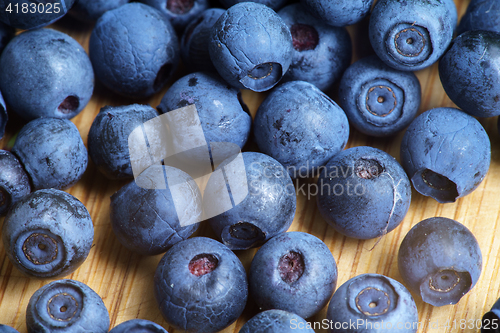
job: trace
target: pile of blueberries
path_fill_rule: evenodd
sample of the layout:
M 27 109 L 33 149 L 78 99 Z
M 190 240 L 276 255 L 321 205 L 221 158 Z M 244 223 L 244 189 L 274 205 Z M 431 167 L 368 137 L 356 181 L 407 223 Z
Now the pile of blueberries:
M 261 311 L 241 328 L 240 332 L 315 332 L 306 320 L 328 305 L 329 332 L 417 332 L 418 311 L 410 292 L 397 280 L 378 274 L 361 274 L 337 288 L 337 265 L 329 248 L 318 238 L 305 232 L 286 232 L 294 220 L 297 198 L 294 180 L 311 177 L 317 182 L 317 207 L 324 220 L 342 235 L 359 239 L 379 239 L 399 226 L 410 208 L 411 188 L 444 204 L 474 192 L 488 172 L 491 156 L 490 139 L 476 117 L 500 116 L 500 2 L 496 0 L 472 0 L 459 25 L 454 0 L 305 0 L 287 5 L 286 0 L 222 0 L 216 4 L 203 0 L 58 0 L 48 1 L 0 0 L 0 139 L 8 126 L 8 113 L 26 121 L 10 150 L 0 150 L 0 216 L 5 216 L 2 232 L 3 247 L 13 265 L 28 276 L 43 279 L 59 279 L 76 270 L 89 255 L 95 233 L 90 215 L 81 201 L 64 191 L 79 181 L 87 168 L 89 158 L 108 179 L 133 179 L 111 197 L 110 220 L 117 239 L 127 248 L 142 255 L 164 254 L 154 276 L 155 296 L 162 315 L 171 326 L 186 332 L 218 333 L 241 316 L 250 295 Z M 476 238 L 462 223 L 436 216 L 417 223 L 405 237 L 398 252 L 398 266 L 405 285 L 425 302 L 435 306 L 455 304 L 479 281 L 483 258 Z M 25 319 L 28 332 L 108 332 L 111 321 L 101 298 L 85 284 L 72 280 L 54 280 L 32 294 Z M 102 107 L 89 130 L 87 150 L 76 126 L 69 120 L 83 110 L 93 95 L 95 76 L 105 88 L 124 98 L 145 99 L 162 90 L 177 71 L 181 59 L 187 74 L 171 85 L 157 107 L 137 104 Z M 422 90 L 414 72 L 438 62 L 441 82 L 450 99 L 460 108 L 435 108 L 418 115 Z M 388 138 L 407 128 L 401 144 L 401 164 L 382 150 L 364 146 L 345 149 L 351 126 L 363 134 Z M 88 54 L 71 36 L 45 27 L 68 13 L 74 25 L 93 22 Z M 369 40 L 374 53 L 351 64 L 352 44 L 345 26 L 367 20 Z M 114 327 L 111 332 L 167 332 L 164 328 L 148 320 L 134 319 Z M 210 176 L 202 192 L 194 180 L 197 176 L 177 166 L 186 164 L 200 166 L 206 156 L 211 162 Z M 253 120 L 239 90 L 268 91 Z M 500 305 L 499 301 L 483 318 L 481 331 L 500 331 Z M 247 273 L 234 251 L 259 247 Z M 189 236 L 207 219 L 218 239 Z M 197 117 L 183 117 L 176 111 L 195 105 Z M 338 104 L 324 93 L 338 87 Z M 158 127 L 163 116 L 179 121 Z M 238 151 L 222 148 L 216 143 L 232 143 Z M 196 123 L 202 134 L 182 125 Z M 0 333 L 18 331 L 0 324 Z M 153 188 L 144 185 L 164 183 Z

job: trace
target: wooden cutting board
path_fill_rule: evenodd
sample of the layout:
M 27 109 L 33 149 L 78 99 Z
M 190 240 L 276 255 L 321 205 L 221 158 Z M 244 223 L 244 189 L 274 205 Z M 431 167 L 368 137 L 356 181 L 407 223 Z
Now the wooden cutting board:
M 448 217 L 461 222 L 471 230 L 479 241 L 483 256 L 483 269 L 479 282 L 457 305 L 437 308 L 426 304 L 416 297 L 421 324 L 419 332 L 477 332 L 478 319 L 488 310 L 500 295 L 500 236 L 500 163 L 500 141 L 495 118 L 481 120 L 492 142 L 492 159 L 489 173 L 478 189 L 468 196 L 450 204 L 440 204 L 413 191 L 411 207 L 406 217 L 399 227 L 387 235 L 371 250 L 375 240 L 365 241 L 347 238 L 335 232 L 321 217 L 316 207 L 315 198 L 308 199 L 305 195 L 298 195 L 296 216 L 290 230 L 308 232 L 322 239 L 331 250 L 338 266 L 338 286 L 355 276 L 364 273 L 377 273 L 386 275 L 402 282 L 397 265 L 397 254 L 399 245 L 410 228 L 423 219 L 435 216 Z M 160 256 L 145 257 L 134 254 L 122 246 L 114 236 L 109 219 L 109 197 L 127 182 L 109 181 L 90 163 L 82 181 L 67 191 L 82 201 L 90 212 L 95 228 L 94 244 L 87 259 L 79 269 L 68 277 L 87 284 L 101 296 L 110 313 L 111 327 L 129 319 L 138 318 L 151 320 L 163 326 L 170 332 L 177 332 L 163 320 L 153 295 L 153 276 Z M 25 323 L 26 306 L 31 296 L 36 290 L 51 281 L 27 278 L 11 265 L 2 246 L 0 252 L 0 323 L 13 326 L 22 333 L 27 331 Z M 147 103 L 156 108 L 167 88 L 147 100 L 134 101 L 116 97 L 97 83 L 95 93 L 87 107 L 72 121 L 76 124 L 85 143 L 91 123 L 102 106 L 130 104 L 134 102 Z M 455 106 L 445 94 L 439 79 L 437 65 L 416 73 L 421 83 L 423 96 L 420 112 L 437 107 L 450 107 Z M 399 159 L 399 150 L 402 134 L 390 139 L 373 139 L 352 129 L 348 147 L 370 145 L 383 150 Z M 66 19 L 51 26 L 72 36 L 87 49 L 92 25 L 70 27 L 74 20 Z M 353 39 L 355 52 L 353 61 L 359 58 L 367 49 L 366 26 L 359 25 L 348 28 Z M 250 299 L 244 314 L 233 324 L 222 332 L 227 333 L 237 332 L 246 321 L 258 312 L 257 306 Z M 243 90 L 243 98 L 254 115 L 265 95 Z M 0 142 L 0 148 L 6 148 L 14 135 L 23 124 L 15 119 L 10 124 L 6 135 Z M 236 252 L 247 269 L 256 250 Z M 455 0 L 460 18 L 465 11 L 470 0 Z M 203 223 L 196 235 L 214 236 L 207 224 Z M 309 321 L 319 322 L 326 317 L 326 307 Z M 335 99 L 335 89 L 329 94 Z M 178 70 L 177 78 L 183 74 Z M 319 328 L 316 332 L 327 332 Z M 303 180 L 307 184 L 313 180 Z

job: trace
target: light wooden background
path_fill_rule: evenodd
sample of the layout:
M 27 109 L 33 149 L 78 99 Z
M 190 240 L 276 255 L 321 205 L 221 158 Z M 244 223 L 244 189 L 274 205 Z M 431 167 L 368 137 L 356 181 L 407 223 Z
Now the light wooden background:
M 423 219 L 435 216 L 442 216 L 460 221 L 472 231 L 478 240 L 483 254 L 483 270 L 478 284 L 456 306 L 433 307 L 416 298 L 420 321 L 424 322 L 419 332 L 478 332 L 474 328 L 459 329 L 460 320 L 479 320 L 500 295 L 500 260 L 498 254 L 500 250 L 500 216 L 500 140 L 496 127 L 496 118 L 480 120 L 490 137 L 492 144 L 492 161 L 488 175 L 477 190 L 468 196 L 450 204 L 440 204 L 413 191 L 411 207 L 406 217 L 399 227 L 384 237 L 372 251 L 374 240 L 364 241 L 347 238 L 338 234 L 326 224 L 317 211 L 314 198 L 309 200 L 303 196 L 298 197 L 296 216 L 290 231 L 301 231 L 308 232 L 322 239 L 331 250 L 338 264 L 338 286 L 354 276 L 364 273 L 377 273 L 386 275 L 402 282 L 397 265 L 397 254 L 399 245 L 410 228 Z M 163 326 L 170 332 L 177 332 L 164 321 L 158 309 L 153 293 L 153 277 L 156 266 L 162 256 L 144 257 L 134 254 L 123 247 L 114 236 L 109 219 L 109 197 L 126 182 L 109 181 L 97 171 L 91 162 L 82 180 L 68 191 L 82 201 L 90 212 L 95 228 L 94 244 L 86 261 L 76 272 L 67 277 L 86 283 L 102 297 L 109 311 L 112 327 L 124 321 L 135 318 L 149 319 Z M 22 333 L 27 331 L 25 324 L 26 306 L 32 294 L 39 288 L 51 281 L 28 278 L 15 269 L 6 257 L 4 250 L 0 246 L 0 323 L 13 326 Z M 421 83 L 423 96 L 420 112 L 436 107 L 455 106 L 446 96 L 440 84 L 437 65 L 416 73 Z M 73 121 L 77 126 L 85 143 L 91 123 L 101 107 L 105 105 L 122 105 L 134 102 L 117 97 L 97 83 L 95 93 L 87 107 Z M 398 158 L 402 134 L 390 139 L 373 139 L 352 130 L 348 146 L 371 145 L 385 151 Z M 78 23 L 71 19 L 65 19 L 51 27 L 70 34 L 87 49 L 92 26 L 71 27 L 71 23 Z M 355 47 L 354 61 L 368 49 L 366 27 L 358 25 L 349 28 Z M 237 332 L 246 321 L 258 312 L 257 307 L 250 298 L 243 316 L 222 332 L 227 333 Z M 8 148 L 12 143 L 12 137 L 23 124 L 14 118 L 6 135 L 0 142 L 0 148 Z M 244 91 L 243 98 L 254 114 L 265 95 Z M 256 250 L 236 252 L 247 269 Z M 139 101 L 156 107 L 167 88 L 150 99 Z M 455 0 L 460 18 L 465 11 L 470 0 Z M 208 225 L 203 223 L 196 235 L 214 236 Z M 326 308 L 309 320 L 320 321 L 326 316 Z M 448 319 L 452 327 L 447 329 L 443 327 Z M 330 96 L 336 97 L 333 89 Z M 453 321 L 458 325 L 453 329 Z

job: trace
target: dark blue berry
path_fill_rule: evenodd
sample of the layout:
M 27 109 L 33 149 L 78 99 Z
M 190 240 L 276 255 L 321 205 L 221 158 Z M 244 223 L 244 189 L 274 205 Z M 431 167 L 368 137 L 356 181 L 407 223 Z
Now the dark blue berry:
M 177 32 L 181 33 L 190 22 L 200 16 L 202 12 L 209 8 L 209 0 L 142 0 L 140 1 L 160 11 L 171 23 Z
M 293 47 L 291 33 L 287 26 L 279 16 L 271 9 L 264 5 L 252 2 L 243 2 L 233 6 L 226 11 L 213 26 L 209 48 L 210 55 L 212 62 L 223 79 L 236 88 L 244 88 L 259 92 L 268 90 L 277 84 L 286 72 L 291 64 Z
M 278 14 L 288 26 L 292 35 L 293 51 L 292 62 L 287 72 L 283 78 L 284 81 L 291 81 L 300 80 L 310 82 L 320 89 L 324 91 L 331 87 L 341 76 L 344 71 L 349 65 L 351 61 L 352 51 L 351 39 L 346 29 L 329 26 L 308 13 L 302 5 L 298 4 L 292 4 L 281 9 Z
M 341 27 L 354 24 L 360 21 L 368 15 L 373 4 L 374 0 L 342 0 L 338 1 L 316 0 L 301 0 L 301 2 L 307 10 L 316 17 L 329 25 L 337 27 Z
M 455 304 L 475 285 L 479 278 L 482 267 L 482 257 L 479 245 L 475 237 L 465 226 L 458 222 L 444 217 L 434 217 L 419 222 L 410 230 L 401 243 L 398 255 L 398 263 L 399 271 L 405 282 L 416 294 L 420 295 L 423 301 L 434 306 L 439 306 Z
M 48 188 L 66 189 L 74 185 L 83 175 L 87 167 L 88 161 L 88 154 L 77 128 L 73 123 L 66 119 L 48 118 L 39 118 L 30 122 L 23 127 L 19 133 L 13 146 L 12 151 L 20 160 L 32 182 L 33 190 Z
M 164 328 L 157 324 L 151 321 L 142 319 L 131 319 L 120 324 L 114 327 L 109 333 L 168 333 Z
M 339 287 L 331 299 L 327 312 L 330 329 L 329 333 L 357 333 L 394 332 L 415 333 L 419 327 L 417 307 L 409 291 L 399 282 L 391 278 L 377 274 L 362 274 L 349 280 Z
M 471 0 L 464 15 L 461 19 L 460 23 L 457 29 L 457 34 L 459 35 L 466 31 L 473 30 L 488 30 L 500 33 L 500 3 L 496 0 Z
M 6 217 L 3 226 L 2 238 L 5 250 L 12 264 L 27 275 L 39 278 L 50 278 L 61 277 L 69 274 L 78 268 L 88 256 L 93 241 L 94 231 L 92 221 L 86 208 L 78 199 L 67 193 L 56 189 L 49 189 L 36 191 L 20 200 L 9 212 Z
M 31 192 L 31 188 L 28 176 L 17 158 L 11 153 L 0 149 L 0 216 L 7 214 L 8 210 L 20 200 Z
M 335 289 L 337 281 L 337 268 L 334 258 L 329 249 L 322 241 L 313 235 L 301 232 L 287 232 L 274 237 L 265 243 L 257 252 L 252 261 L 249 276 L 250 294 L 262 310 L 279 309 L 295 313 L 304 318 L 310 317 L 318 312 L 327 304 Z
M 0 0 L 0 8 L 3 8 L 0 12 L 0 21 L 1 21 L 13 27 L 25 30 L 41 28 L 55 22 L 66 14 L 75 2 L 77 0 Z
M 317 182 L 318 190 L 317 204 L 320 212 L 324 219 L 337 231 L 349 237 L 361 239 L 369 239 L 383 236 L 394 229 L 401 223 L 409 208 L 411 199 L 411 187 L 410 182 L 404 170 L 392 156 L 376 148 L 362 146 L 344 150 L 333 157 L 322 170 Z
M 89 43 L 89 55 L 95 70 L 96 75 L 105 86 L 118 94 L 128 97 L 138 98 L 147 97 L 159 91 L 166 83 L 177 67 L 179 60 L 179 46 L 177 37 L 170 22 L 157 10 L 149 6 L 138 3 L 130 3 L 108 11 L 99 18 L 91 35 Z
M 229 248 L 214 240 L 202 237 L 195 237 L 176 244 L 165 254 L 158 265 L 154 278 L 155 296 L 163 316 L 167 322 L 178 329 L 192 333 L 213 333 L 221 330 L 233 323 L 243 312 L 248 296 L 248 284 L 245 270 L 239 259 Z
M 468 31 L 457 37 L 439 62 L 439 73 L 442 85 L 446 93 L 455 104 L 468 114 L 478 117 L 491 117 L 500 115 L 500 69 L 497 65 L 500 61 L 500 54 L 498 50 L 500 46 L 500 33 L 489 31 Z
M 303 177 L 311 177 L 318 167 L 325 165 L 331 158 L 345 147 L 349 137 L 349 123 L 343 110 L 330 98 L 312 84 L 302 81 L 293 81 L 281 85 L 273 90 L 260 105 L 255 118 L 254 127 L 255 141 L 262 152 L 274 158 L 286 168 L 292 178 Z
M 457 11 L 453 0 L 430 0 L 426 1 L 416 0 L 395 1 L 391 0 L 380 0 L 375 5 L 370 17 L 369 35 L 371 44 L 375 52 L 384 63 L 398 70 L 415 71 L 428 67 L 437 61 L 446 50 L 452 39 L 454 30 L 457 23 Z
M 66 279 L 68 280 L 62 280 L 54 281 L 42 287 L 35 292 L 30 299 L 26 312 L 26 324 L 28 329 L 28 333 L 50 333 L 54 332 L 63 333 L 85 332 L 100 333 L 104 333 L 108 332 L 110 321 L 108 312 L 100 296 L 88 286 L 78 281 Z
M 281 310 L 275 309 L 264 311 L 256 315 L 243 325 L 239 332 L 240 333 L 296 333 L 294 332 L 303 333 L 314 333 L 313 329 L 309 327 L 311 325 L 305 320 L 296 314 Z
M 148 105 L 133 104 L 125 106 L 107 106 L 103 107 L 95 118 L 90 128 L 88 136 L 88 142 L 89 156 L 100 171 L 107 177 L 111 179 L 116 179 L 131 178 L 134 176 L 130 159 L 131 157 L 129 149 L 129 136 L 135 128 L 152 119 L 158 116 L 158 112 L 153 108 Z
M 421 87 L 418 79 L 413 73 L 396 70 L 384 64 L 376 55 L 359 60 L 351 65 L 344 74 L 340 83 L 339 92 L 340 102 L 351 124 L 362 133 L 374 136 L 388 136 L 396 134 L 410 124 L 417 114 L 421 99 Z
M 401 147 L 401 157 L 402 165 L 416 190 L 423 195 L 429 196 L 441 203 L 451 202 L 470 193 L 478 187 L 488 172 L 491 157 L 490 140 L 481 124 L 473 117 L 457 109 L 451 108 L 437 108 L 425 112 L 417 117 L 410 125 L 402 140 Z
M 219 239 L 232 250 L 245 249 L 259 246 L 275 235 L 285 232 L 290 226 L 295 215 L 296 205 L 296 195 L 293 183 L 285 168 L 274 159 L 264 154 L 252 152 L 244 152 L 236 159 L 226 159 L 211 176 L 205 189 L 203 202 L 205 215 L 209 220 L 211 226 Z M 227 189 L 228 184 L 230 189 L 229 194 Z
M 52 117 L 68 119 L 77 115 L 87 104 L 92 96 L 94 85 L 94 74 L 90 60 L 82 46 L 71 37 L 61 32 L 50 29 L 39 29 L 19 34 L 9 43 L 2 53 L 0 59 L 0 89 L 11 110 L 26 120 L 30 120 L 40 117 Z

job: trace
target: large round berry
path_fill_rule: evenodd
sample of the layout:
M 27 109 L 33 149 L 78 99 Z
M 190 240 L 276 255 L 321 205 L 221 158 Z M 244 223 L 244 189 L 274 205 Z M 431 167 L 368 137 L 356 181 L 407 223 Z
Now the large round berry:
M 455 108 L 437 108 L 425 112 L 420 115 L 412 122 L 404 136 L 401 145 L 401 163 L 417 191 L 422 194 L 433 198 L 441 203 L 453 202 L 475 190 L 485 177 L 489 168 L 491 156 L 490 140 L 482 125 L 473 117 Z
M 244 88 L 259 92 L 269 90 L 279 82 L 290 66 L 292 59 L 292 37 L 289 29 L 280 17 L 271 9 L 264 5 L 252 2 L 243 2 L 233 6 L 226 11 L 213 26 L 209 48 L 210 56 L 215 67 L 225 81 L 237 88 Z
M 457 11 L 453 0 L 430 0 L 426 1 L 416 0 L 397 1 L 389 0 L 380 0 L 375 5 L 370 17 L 369 35 L 371 44 L 376 54 L 388 65 L 398 70 L 415 71 L 428 67 L 437 61 L 446 50 L 452 39 L 454 30 L 457 23 Z
M 27 174 L 17 158 L 11 153 L 0 149 L 0 216 L 7 214 L 8 210 L 20 200 L 31 192 L 31 185 Z
M 243 325 L 239 332 L 240 333 L 314 333 L 314 331 L 306 320 L 296 314 L 281 310 L 274 309 L 261 312 L 253 317 Z
M 39 118 L 30 122 L 23 127 L 19 133 L 13 146 L 12 151 L 20 160 L 32 182 L 33 189 L 53 188 L 64 189 L 71 187 L 82 177 L 87 167 L 88 161 L 88 153 L 77 128 L 73 123 L 66 119 L 48 118 Z
M 463 16 L 457 29 L 457 35 L 459 35 L 466 31 L 473 30 L 485 30 L 494 31 L 500 33 L 500 3 L 496 0 L 471 0 L 464 15 Z
M 49 332 L 58 333 L 89 332 L 98 333 L 104 333 L 108 332 L 110 321 L 108 312 L 100 296 L 88 286 L 78 281 L 68 279 L 55 281 L 48 284 L 37 290 L 30 299 L 26 312 L 26 325 L 29 333 Z
M 272 238 L 259 249 L 252 260 L 249 277 L 250 294 L 261 309 L 279 309 L 295 313 L 304 318 L 308 318 L 318 312 L 327 304 L 335 289 L 337 281 L 337 268 L 335 260 L 328 247 L 319 239 L 313 235 L 301 232 L 287 232 Z
M 330 302 L 327 312 L 330 333 L 357 333 L 394 332 L 415 333 L 419 327 L 417 307 L 409 291 L 399 282 L 391 278 L 377 274 L 362 274 L 347 281 L 335 292 Z
M 196 237 L 181 242 L 173 246 L 163 257 L 158 265 L 154 279 L 155 295 L 162 314 L 166 321 L 180 330 L 195 333 L 213 333 L 224 329 L 236 320 L 244 310 L 248 294 L 248 284 L 245 270 L 239 259 L 229 248 L 214 240 L 202 237 Z
M 0 21 L 16 28 L 25 30 L 41 28 L 50 24 L 56 21 L 65 15 L 77 0 L 0 0 L 0 8 L 3 8 L 0 12 Z
M 50 29 L 39 29 L 19 34 L 9 43 L 2 53 L 0 59 L 0 89 L 11 110 L 26 120 L 30 120 L 40 117 L 52 117 L 69 119 L 77 115 L 87 104 L 92 96 L 94 85 L 94 72 L 90 60 L 82 46 L 71 37 L 61 32 Z
M 439 306 L 455 304 L 477 283 L 482 269 L 482 254 L 478 243 L 475 237 L 465 226 L 458 222 L 444 217 L 434 217 L 419 222 L 410 230 L 401 243 L 398 255 L 398 264 L 399 270 L 406 284 L 417 294 L 421 296 L 423 301 L 434 306 Z
M 10 210 L 5 219 L 3 226 L 2 238 L 5 250 L 13 265 L 23 272 L 30 276 L 41 278 L 52 278 L 68 275 L 79 267 L 89 254 L 93 241 L 94 231 L 92 221 L 86 208 L 78 199 L 67 193 L 56 189 L 37 190 L 21 200 Z
M 89 55 L 98 78 L 106 87 L 123 96 L 135 98 L 147 97 L 159 91 L 166 83 L 177 67 L 179 60 L 179 46 L 177 37 L 170 22 L 157 10 L 149 6 L 138 3 L 130 3 L 108 11 L 99 18 L 91 35 L 89 43 Z

